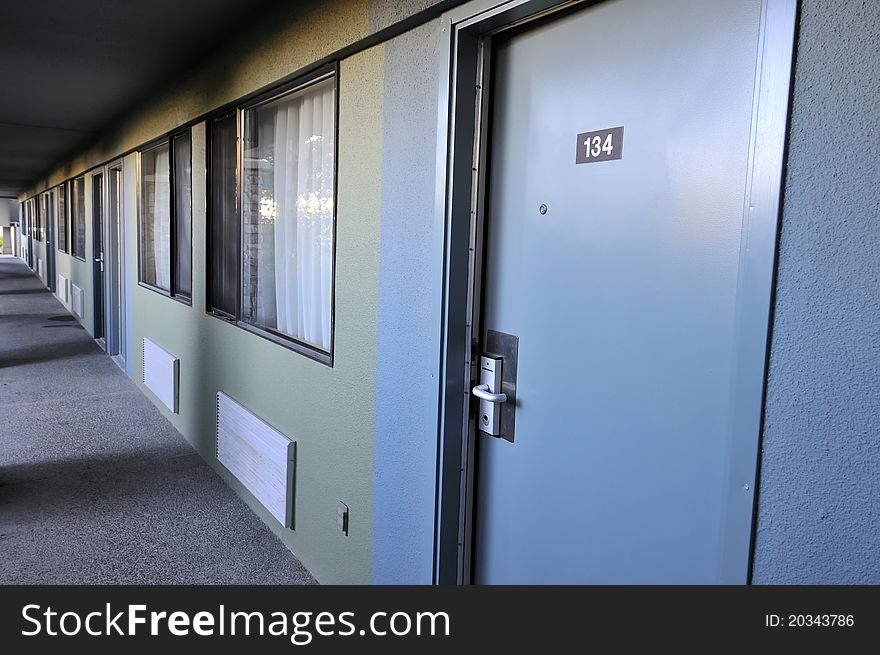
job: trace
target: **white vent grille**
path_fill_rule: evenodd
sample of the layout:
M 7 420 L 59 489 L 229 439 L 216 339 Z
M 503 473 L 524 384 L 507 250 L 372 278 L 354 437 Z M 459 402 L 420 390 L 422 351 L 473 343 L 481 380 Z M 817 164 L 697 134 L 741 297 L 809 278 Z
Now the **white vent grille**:
M 42 278 L 43 276 L 43 262 L 42 258 L 37 258 L 37 273 L 38 277 Z
M 217 434 L 216 451 L 218 460 L 229 470 L 284 527 L 293 528 L 293 478 L 295 467 L 295 443 L 222 392 L 217 394 Z
M 56 292 L 58 297 L 62 302 L 67 303 L 69 302 L 69 298 L 68 279 L 64 276 L 58 273 L 57 278 Z
M 178 382 L 179 360 L 175 357 L 147 338 L 143 338 L 143 381 L 145 386 L 156 395 L 159 400 L 174 413 L 178 413 Z
M 71 284 L 72 310 L 78 317 L 83 318 L 83 290 L 75 284 Z

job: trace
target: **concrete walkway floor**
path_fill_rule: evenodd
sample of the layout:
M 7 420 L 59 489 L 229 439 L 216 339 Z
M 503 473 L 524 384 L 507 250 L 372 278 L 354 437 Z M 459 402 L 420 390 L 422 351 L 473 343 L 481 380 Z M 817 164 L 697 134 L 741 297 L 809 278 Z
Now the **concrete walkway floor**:
M 19 259 L 2 255 L 0 259 L 0 583 L 249 584 L 315 583 L 313 577 L 204 461 Z

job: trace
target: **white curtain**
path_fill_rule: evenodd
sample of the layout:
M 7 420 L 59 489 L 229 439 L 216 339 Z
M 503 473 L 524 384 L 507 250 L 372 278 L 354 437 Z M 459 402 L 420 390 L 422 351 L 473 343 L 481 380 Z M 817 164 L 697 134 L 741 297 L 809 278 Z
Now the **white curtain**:
M 258 322 L 326 350 L 330 349 L 335 157 L 335 87 L 332 81 L 317 85 L 275 105 L 272 173 L 267 171 L 261 186 L 272 184 L 271 194 L 260 190 L 259 226 L 253 226 L 259 233 L 259 261 L 248 264 L 256 269 L 256 318 Z M 275 206 L 263 206 L 267 201 Z
M 170 205 L 169 152 L 167 148 L 162 148 L 156 152 L 155 161 L 155 186 L 152 229 L 153 235 L 153 253 L 155 269 L 155 286 L 170 291 Z

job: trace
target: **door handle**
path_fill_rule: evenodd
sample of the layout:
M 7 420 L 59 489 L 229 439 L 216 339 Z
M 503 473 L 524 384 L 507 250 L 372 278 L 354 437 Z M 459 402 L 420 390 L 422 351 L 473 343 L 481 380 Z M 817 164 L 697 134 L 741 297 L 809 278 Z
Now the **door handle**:
M 490 392 L 488 384 L 480 384 L 473 387 L 472 394 L 479 399 L 492 403 L 505 403 L 507 400 L 507 393 L 494 393 Z

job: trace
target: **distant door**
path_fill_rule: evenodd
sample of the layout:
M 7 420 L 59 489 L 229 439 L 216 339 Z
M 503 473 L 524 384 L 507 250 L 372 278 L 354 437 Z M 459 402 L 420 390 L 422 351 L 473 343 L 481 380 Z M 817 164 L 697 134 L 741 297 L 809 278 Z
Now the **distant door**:
M 105 254 L 103 197 L 103 174 L 94 174 L 92 178 L 92 193 L 93 247 L 93 289 L 94 311 L 94 336 L 106 349 L 105 308 Z
M 55 254 L 56 216 L 55 191 L 53 190 L 43 195 L 44 209 L 44 214 L 46 229 L 46 266 L 48 287 L 54 293 L 56 290 L 56 263 Z
M 753 477 L 731 478 L 731 454 L 750 448 L 753 475 L 756 436 L 735 434 L 733 402 L 741 344 L 737 323 L 744 224 L 749 195 L 750 150 L 762 14 L 761 0 L 619 0 L 597 4 L 525 26 L 493 44 L 494 83 L 487 196 L 481 352 L 516 368 L 514 422 L 509 440 L 479 430 L 474 539 L 474 576 L 477 583 L 707 583 L 745 580 L 745 563 L 732 575 L 723 573 L 726 516 L 737 515 L 737 545 L 748 538 L 754 496 Z M 767 334 L 755 331 L 755 345 L 762 348 Z M 476 421 L 493 422 L 482 410 Z M 482 394 L 508 390 L 500 384 Z

